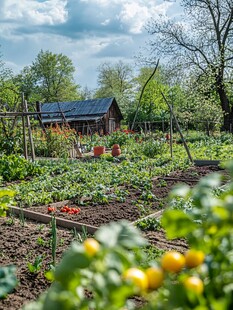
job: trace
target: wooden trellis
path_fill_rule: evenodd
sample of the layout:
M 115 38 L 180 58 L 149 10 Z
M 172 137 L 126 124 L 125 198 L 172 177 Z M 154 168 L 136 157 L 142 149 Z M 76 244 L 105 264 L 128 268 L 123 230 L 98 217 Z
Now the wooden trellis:
M 29 142 L 31 150 L 31 155 L 32 161 L 35 161 L 35 153 L 33 140 L 31 126 L 30 120 L 30 116 L 34 116 L 37 115 L 40 121 L 41 126 L 42 125 L 41 116 L 43 114 L 62 114 L 64 117 L 64 113 L 68 112 L 71 110 L 63 111 L 55 111 L 51 112 L 47 111 L 41 112 L 29 112 L 27 102 L 24 98 L 24 94 L 22 94 L 22 112 L 0 112 L 0 118 L 13 118 L 20 117 L 22 118 L 23 142 L 24 156 L 27 160 L 28 158 L 28 151 L 27 144 L 26 129 L 28 130 Z

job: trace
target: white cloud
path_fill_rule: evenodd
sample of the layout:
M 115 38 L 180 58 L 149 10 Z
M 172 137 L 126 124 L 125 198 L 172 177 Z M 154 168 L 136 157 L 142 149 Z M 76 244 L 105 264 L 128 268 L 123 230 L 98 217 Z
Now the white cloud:
M 129 2 L 123 4 L 122 7 L 121 13 L 119 15 L 119 20 L 124 24 L 128 26 L 131 33 L 138 34 L 142 32 L 144 27 L 146 23 L 151 17 L 155 17 L 161 14 L 163 15 L 166 14 L 167 10 L 172 4 L 168 2 L 165 2 L 161 4 L 157 4 L 157 2 L 153 1 L 127 1 Z
M 1 51 L 4 57 L 4 62 L 17 72 L 25 66 L 30 65 L 37 55 L 40 49 L 49 50 L 54 53 L 61 53 L 68 56 L 74 63 L 77 70 L 75 78 L 78 83 L 91 87 L 95 87 L 96 81 L 96 68 L 104 61 L 115 61 L 120 59 L 128 63 L 133 62 L 133 58 L 137 52 L 140 46 L 144 45 L 148 35 L 143 27 L 150 18 L 166 13 L 168 9 L 173 12 L 173 4 L 162 0 L 0 0 L 1 5 L 0 16 L 0 29 Z
M 67 1 L 59 0 L 48 0 L 44 2 L 39 2 L 32 0 L 5 0 L 1 9 L 1 19 L 8 21 L 14 21 L 18 24 L 22 23 L 32 25 L 53 25 L 63 23 L 67 20 L 68 14 L 66 8 Z
M 101 25 L 106 26 L 110 23 L 110 19 L 107 19 L 101 23 Z

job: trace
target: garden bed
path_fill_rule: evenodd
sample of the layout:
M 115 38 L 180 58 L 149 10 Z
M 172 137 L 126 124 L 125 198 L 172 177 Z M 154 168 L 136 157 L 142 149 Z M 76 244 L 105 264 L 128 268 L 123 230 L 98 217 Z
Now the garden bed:
M 0 310 L 11 310 L 20 309 L 24 303 L 37 298 L 39 294 L 45 290 L 50 284 L 44 276 L 44 270 L 48 270 L 52 260 L 51 249 L 51 225 L 41 223 L 38 218 L 36 222 L 25 218 L 26 216 L 20 219 L 11 214 L 4 218 L 0 218 L 1 230 L 1 247 L 0 264 L 5 265 L 14 264 L 17 268 L 17 276 L 19 280 L 19 286 L 6 299 L 0 301 Z M 152 191 L 156 198 L 150 205 L 149 210 L 141 208 L 135 204 L 141 194 L 136 189 L 130 188 L 125 188 L 128 192 L 127 196 L 124 202 L 120 202 L 113 199 L 111 203 L 105 205 L 91 204 L 89 201 L 85 206 L 75 205 L 81 209 L 80 214 L 74 215 L 59 212 L 59 217 L 66 220 L 97 227 L 105 223 L 122 219 L 126 219 L 133 222 L 152 213 L 159 214 L 158 211 L 163 210 L 166 206 L 166 200 L 169 192 L 174 185 L 181 182 L 193 186 L 202 176 L 218 170 L 218 167 L 212 166 L 207 167 L 191 167 L 185 171 L 178 171 L 165 177 L 157 178 L 153 179 L 153 187 Z M 159 230 L 150 230 L 143 233 L 152 245 L 162 250 L 169 250 L 174 249 L 183 252 L 188 248 L 185 240 L 175 240 L 171 241 L 166 239 L 163 230 Z M 86 236 L 84 231 L 77 232 L 77 229 L 71 229 L 63 228 L 59 225 L 57 228 L 57 263 L 61 258 L 62 254 L 72 241 L 75 239 L 81 242 Z M 29 272 L 27 265 L 29 261 L 32 263 L 39 254 L 42 258 L 42 268 L 36 274 Z M 35 211 L 39 213 L 48 216 L 48 205 L 45 206 L 35 207 L 25 210 Z M 70 202 L 63 202 L 69 205 Z M 81 224 L 80 229 L 83 229 Z

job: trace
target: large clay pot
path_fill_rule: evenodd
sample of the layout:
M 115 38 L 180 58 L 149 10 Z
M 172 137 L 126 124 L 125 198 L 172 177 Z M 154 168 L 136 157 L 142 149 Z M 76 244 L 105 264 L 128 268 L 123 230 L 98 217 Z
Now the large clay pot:
M 101 155 L 105 153 L 105 146 L 96 146 L 93 148 L 94 154 L 95 157 L 99 157 Z
M 119 145 L 118 144 L 114 144 L 112 147 L 112 156 L 119 156 L 121 154 L 121 150 Z

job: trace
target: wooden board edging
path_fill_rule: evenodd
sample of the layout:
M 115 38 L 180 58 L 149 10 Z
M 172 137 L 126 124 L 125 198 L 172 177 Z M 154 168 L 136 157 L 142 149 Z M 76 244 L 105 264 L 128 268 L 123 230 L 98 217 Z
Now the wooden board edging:
M 50 215 L 39 213 L 25 209 L 13 206 L 10 206 L 8 210 L 8 214 L 11 212 L 19 216 L 21 213 L 26 218 L 47 224 L 51 222 L 52 216 Z M 70 229 L 76 228 L 79 231 L 83 231 L 81 230 L 86 229 L 88 233 L 93 234 L 100 228 L 95 226 L 84 224 L 85 223 L 76 222 L 69 220 L 57 217 L 56 218 L 56 222 L 58 226 Z M 140 221 L 142 221 L 148 218 L 158 217 L 162 214 L 164 210 L 160 210 L 148 215 L 130 223 L 131 225 L 135 225 L 136 224 Z
M 221 161 L 219 160 L 195 160 L 193 161 L 195 166 L 217 166 L 219 165 Z
M 23 214 L 24 217 L 30 219 L 47 224 L 51 222 L 52 216 L 50 215 L 43 214 L 17 207 L 13 206 L 10 206 L 8 210 L 8 214 L 11 210 L 14 214 L 18 215 Z M 93 226 L 65 219 L 57 217 L 56 216 L 56 221 L 57 225 L 65 228 L 69 228 L 70 229 L 75 228 L 79 231 L 81 231 L 84 229 L 86 229 L 88 233 L 92 233 L 91 234 L 95 233 L 98 228 L 98 227 Z
M 134 221 L 130 223 L 134 225 L 137 224 L 139 222 L 149 218 L 158 218 L 164 211 L 165 210 L 161 210 L 157 211 L 154 213 L 148 215 L 135 221 Z

